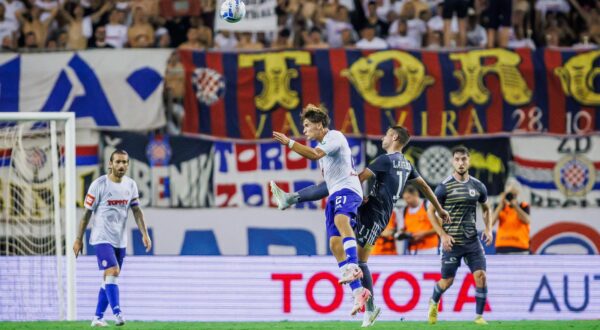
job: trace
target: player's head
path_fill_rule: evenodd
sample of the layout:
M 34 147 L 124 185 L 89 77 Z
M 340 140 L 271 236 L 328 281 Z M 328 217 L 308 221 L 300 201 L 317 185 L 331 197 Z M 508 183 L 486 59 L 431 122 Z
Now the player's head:
M 466 147 L 462 145 L 454 146 L 451 151 L 453 156 L 453 160 L 452 161 L 455 172 L 462 176 L 463 175 L 468 172 L 470 165 L 470 155 L 469 151 Z
M 390 148 L 397 149 L 401 149 L 408 144 L 410 138 L 410 134 L 406 128 L 402 126 L 394 126 L 387 129 L 386 135 L 382 139 L 382 147 L 388 152 Z
M 117 149 L 111 153 L 109 164 L 109 169 L 112 174 L 113 175 L 120 178 L 124 176 L 127 171 L 129 163 L 129 157 L 126 151 L 121 149 Z
M 330 119 L 326 111 L 320 107 L 316 106 L 312 104 L 308 104 L 304 110 L 301 117 L 303 124 L 303 133 L 308 139 L 317 140 L 324 135 L 325 128 L 326 130 L 330 122 Z
M 415 186 L 409 183 L 405 186 L 403 194 L 403 198 L 409 207 L 414 207 L 418 206 L 419 202 L 420 202 L 419 193 Z

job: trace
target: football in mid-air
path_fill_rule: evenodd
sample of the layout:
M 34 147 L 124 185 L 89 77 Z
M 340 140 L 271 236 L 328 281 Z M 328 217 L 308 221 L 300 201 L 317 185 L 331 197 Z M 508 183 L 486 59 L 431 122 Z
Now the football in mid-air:
M 241 0 L 226 0 L 221 4 L 220 14 L 221 18 L 226 21 L 230 23 L 234 23 L 238 22 L 244 18 L 246 10 L 244 2 Z

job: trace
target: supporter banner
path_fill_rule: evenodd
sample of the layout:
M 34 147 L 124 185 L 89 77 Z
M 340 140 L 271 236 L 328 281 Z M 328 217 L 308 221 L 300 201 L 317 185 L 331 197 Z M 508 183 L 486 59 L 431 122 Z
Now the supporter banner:
M 277 31 L 277 16 L 275 12 L 277 5 L 277 0 L 244 0 L 246 15 L 242 20 L 236 23 L 229 23 L 220 18 L 220 9 L 223 2 L 222 0 L 215 0 L 217 9 L 215 12 L 215 31 L 225 30 L 229 31 L 252 32 L 273 32 Z
M 434 189 L 439 184 L 453 172 L 451 148 L 458 145 L 465 145 L 470 151 L 470 156 L 471 167 L 470 174 L 482 181 L 486 185 L 489 195 L 496 195 L 504 191 L 504 186 L 508 172 L 508 162 L 511 158 L 509 138 L 498 137 L 496 138 L 463 139 L 457 140 L 450 139 L 428 140 L 412 140 L 403 151 L 406 158 L 414 164 L 421 175 Z M 367 140 L 367 164 L 378 155 L 384 153 L 380 140 Z
M 511 142 L 514 158 L 516 178 L 525 186 L 530 194 L 530 198 L 532 206 L 538 206 L 554 208 L 565 207 L 600 207 L 600 136 L 579 136 L 570 138 L 546 137 L 517 137 L 511 138 Z
M 142 206 L 173 207 L 192 207 L 196 208 L 209 207 L 214 205 L 212 183 L 214 154 L 213 143 L 209 141 L 185 137 L 178 137 L 146 135 L 133 133 L 103 132 L 102 141 L 104 145 L 103 156 L 103 164 L 107 165 L 111 154 L 116 149 L 124 149 L 130 154 L 129 174 L 137 183 Z
M 269 181 L 274 180 L 284 191 L 297 191 L 309 185 L 321 182 L 323 178 L 317 162 L 310 161 L 277 142 L 242 143 L 224 142 L 215 142 L 215 174 L 214 179 L 216 206 L 222 207 L 243 206 L 259 206 L 272 207 L 276 206 L 269 188 Z M 364 167 L 364 144 L 362 139 L 349 138 L 348 142 L 352 150 L 354 164 L 357 169 Z M 313 209 L 317 207 L 317 203 L 301 203 L 294 207 L 301 209 L 306 208 Z M 297 143 L 306 143 L 301 140 Z
M 95 51 L 49 53 L 14 55 L 0 55 L 0 111 L 71 111 L 76 113 L 78 127 L 100 127 L 129 130 L 146 130 L 164 126 L 166 122 L 162 101 L 163 77 L 170 50 L 93 50 Z
M 150 257 L 134 256 L 125 258 L 123 270 L 119 276 L 120 306 L 127 314 L 128 320 L 157 321 L 319 321 L 329 320 L 355 321 L 357 329 L 362 321 L 362 313 L 357 319 L 349 316 L 352 302 L 350 289 L 337 284 L 339 271 L 333 257 Z M 600 313 L 600 259 L 594 256 L 488 256 L 487 261 L 488 296 L 485 308 L 485 318 L 493 324 L 503 320 L 555 320 L 596 319 Z M 380 256 L 371 258 L 369 262 L 374 281 L 374 301 L 382 310 L 379 320 L 427 322 L 428 301 L 435 282 L 441 277 L 439 256 Z M 0 258 L 0 275 L 6 275 L 0 285 L 0 294 L 14 303 L 0 305 L 0 319 L 8 320 L 15 316 L 20 318 L 53 319 L 58 317 L 56 308 L 39 308 L 40 294 L 31 294 L 31 276 L 35 276 L 40 262 L 36 257 Z M 450 320 L 471 321 L 475 314 L 475 282 L 464 264 L 459 270 L 452 286 L 443 296 L 438 319 L 441 325 Z M 95 310 L 101 277 L 95 256 L 83 256 L 77 259 L 77 320 L 88 320 Z M 11 275 L 13 269 L 20 269 L 19 277 Z M 56 286 L 46 286 L 54 291 Z
M 506 132 L 527 133 L 581 134 L 600 130 L 600 116 L 596 113 L 600 106 L 600 84 L 596 70 L 600 62 L 600 51 L 581 52 L 544 49 L 535 50 L 523 49 L 514 50 L 500 49 L 473 50 L 462 52 L 423 52 L 397 50 L 371 51 L 332 49 L 314 51 L 302 50 L 256 53 L 180 52 L 186 74 L 186 120 L 183 128 L 187 132 L 249 139 L 270 137 L 273 130 L 283 131 L 293 135 L 301 135 L 300 110 L 308 103 L 320 104 L 329 110 L 334 128 L 349 134 L 366 135 L 382 135 L 389 125 L 397 124 L 407 126 L 414 136 L 457 136 Z
M 178 209 L 144 208 L 145 219 L 154 243 L 150 254 L 163 255 L 324 255 L 329 253 L 324 221 L 324 210 L 293 210 L 280 211 L 276 209 L 250 208 L 196 209 L 192 210 Z M 597 219 L 597 212 L 593 209 L 582 209 L 578 210 L 531 208 L 532 221 L 530 231 L 532 254 L 600 254 L 600 223 Z M 127 224 L 129 239 L 128 254 L 146 255 L 140 234 L 132 218 Z M 494 245 L 485 247 L 486 254 L 495 254 Z M 484 229 L 480 214 L 477 218 L 478 231 Z M 402 254 L 404 242 L 398 241 L 398 250 Z M 93 247 L 86 245 L 87 254 L 94 254 Z M 402 217 L 397 220 L 402 224 Z

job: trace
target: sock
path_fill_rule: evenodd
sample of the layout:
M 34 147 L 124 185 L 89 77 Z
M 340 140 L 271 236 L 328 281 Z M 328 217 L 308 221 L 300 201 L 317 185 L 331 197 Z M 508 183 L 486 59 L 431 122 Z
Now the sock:
M 117 276 L 106 276 L 105 285 L 106 294 L 114 315 L 120 314 L 121 310 L 119 304 L 119 289 L 117 283 Z
M 352 290 L 353 294 L 355 294 L 358 289 L 362 288 L 362 285 L 360 280 L 355 280 L 351 282 L 349 284 Z
M 357 254 L 357 246 L 356 239 L 353 237 L 347 237 L 343 238 L 343 246 L 347 256 L 347 262 L 352 264 L 356 264 L 358 263 Z
M 484 310 L 487 294 L 487 287 L 480 288 L 476 287 L 476 292 L 475 296 L 476 300 L 476 314 L 478 315 L 482 315 Z
M 361 262 L 359 262 L 359 266 L 361 269 L 363 273 L 363 277 L 361 281 L 362 286 L 370 291 L 372 295 L 371 296 L 368 300 L 366 304 L 366 310 L 369 311 L 374 311 L 373 288 L 373 286 L 372 277 L 369 269 L 367 263 Z
M 95 315 L 96 316 L 100 319 L 102 319 L 105 311 L 109 304 L 105 289 L 105 286 L 104 281 L 101 286 L 99 291 L 98 298 L 97 307 Z
M 442 289 L 437 282 L 434 288 L 433 294 L 431 298 L 435 303 L 438 303 L 441 297 L 445 290 L 442 290 Z
M 302 189 L 295 193 L 294 194 L 295 199 L 296 197 L 296 202 L 317 201 L 328 196 L 329 194 L 327 187 L 325 182 L 321 182 L 320 184 L 316 185 L 312 185 Z

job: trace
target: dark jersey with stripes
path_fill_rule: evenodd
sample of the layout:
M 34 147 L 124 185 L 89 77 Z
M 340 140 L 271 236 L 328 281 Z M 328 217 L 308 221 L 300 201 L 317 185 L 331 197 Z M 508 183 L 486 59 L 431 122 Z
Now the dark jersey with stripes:
M 369 200 L 374 200 L 378 204 L 386 218 L 386 225 L 393 211 L 394 205 L 399 198 L 401 198 L 404 187 L 407 181 L 418 178 L 420 176 L 412 164 L 406 159 L 402 153 L 396 151 L 396 153 L 380 155 L 372 162 L 367 167 L 375 176 L 374 184 L 369 194 Z
M 444 231 L 455 239 L 455 245 L 462 245 L 472 241 L 477 240 L 476 219 L 476 213 L 477 203 L 485 203 L 487 200 L 487 190 L 484 184 L 472 176 L 465 182 L 458 181 L 452 176 L 450 176 L 437 186 L 435 193 L 438 200 L 445 210 L 449 212 L 451 218 L 451 222 L 443 225 Z

